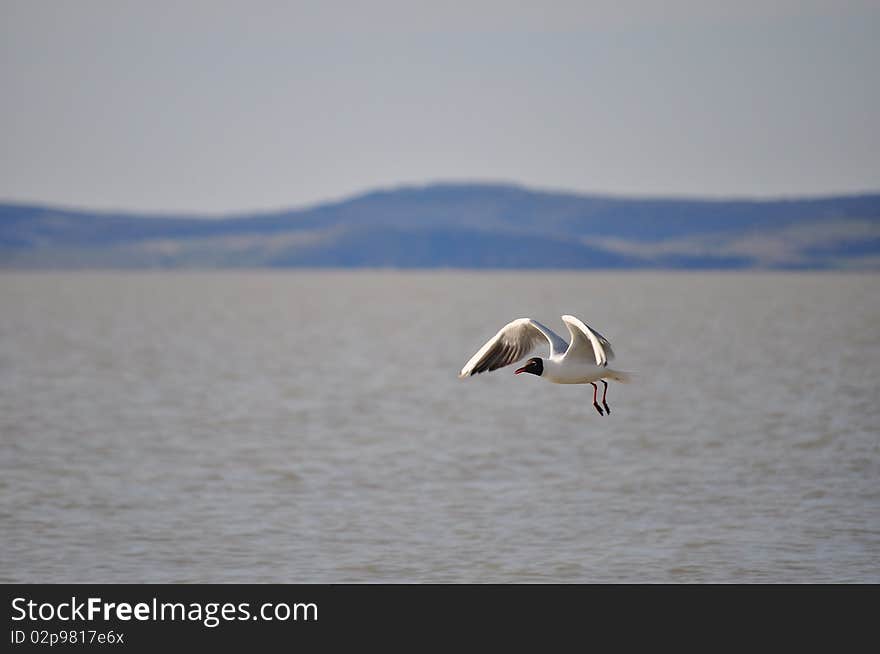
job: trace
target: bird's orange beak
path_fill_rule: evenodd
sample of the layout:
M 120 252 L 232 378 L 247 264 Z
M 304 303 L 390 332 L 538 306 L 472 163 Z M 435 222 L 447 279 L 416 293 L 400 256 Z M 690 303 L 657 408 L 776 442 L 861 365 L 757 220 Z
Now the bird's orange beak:
M 526 367 L 522 367 L 522 368 L 517 369 L 514 374 L 516 374 L 517 375 L 526 371 Z

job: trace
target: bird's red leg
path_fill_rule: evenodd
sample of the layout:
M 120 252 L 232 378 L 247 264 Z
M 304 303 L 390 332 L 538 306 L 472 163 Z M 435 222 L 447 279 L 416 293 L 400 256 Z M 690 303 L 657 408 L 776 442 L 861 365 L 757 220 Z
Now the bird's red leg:
M 594 398 L 593 405 L 597 411 L 600 415 L 604 415 L 602 409 L 599 405 L 597 399 L 597 392 L 598 388 L 594 382 L 590 382 L 594 389 Z
M 610 415 L 611 411 L 606 401 L 607 390 L 608 386 L 607 382 L 603 378 L 602 382 L 604 386 L 603 394 L 602 403 L 608 415 Z

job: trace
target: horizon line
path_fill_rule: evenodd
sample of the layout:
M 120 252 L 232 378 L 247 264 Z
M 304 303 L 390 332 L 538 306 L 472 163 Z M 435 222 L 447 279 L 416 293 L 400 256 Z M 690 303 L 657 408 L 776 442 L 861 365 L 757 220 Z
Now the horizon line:
M 584 199 L 604 199 L 614 201 L 634 201 L 723 203 L 727 202 L 756 203 L 790 202 L 880 196 L 880 189 L 836 192 L 761 194 L 705 194 L 680 192 L 656 193 L 590 191 L 579 191 L 568 188 L 534 185 L 508 180 L 476 179 L 439 179 L 423 182 L 404 182 L 375 186 L 300 205 L 289 205 L 270 208 L 237 209 L 212 212 L 186 209 L 154 209 L 98 208 L 70 203 L 36 200 L 0 198 L 0 206 L 13 206 L 75 213 L 114 214 L 137 217 L 219 220 L 274 215 L 283 213 L 304 212 L 329 206 L 346 204 L 371 196 L 411 191 L 421 191 L 433 188 L 488 188 L 518 190 L 537 195 L 560 195 Z

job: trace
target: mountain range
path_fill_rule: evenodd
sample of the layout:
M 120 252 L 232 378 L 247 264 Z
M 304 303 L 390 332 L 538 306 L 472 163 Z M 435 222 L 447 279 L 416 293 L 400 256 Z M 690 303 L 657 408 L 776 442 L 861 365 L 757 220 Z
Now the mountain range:
M 628 268 L 703 269 L 880 269 L 880 193 L 810 198 L 760 199 L 635 198 L 546 191 L 505 184 L 441 183 L 379 190 L 306 208 L 217 217 L 94 211 L 0 202 L 0 269 L 294 267 L 491 268 L 619 269 Z

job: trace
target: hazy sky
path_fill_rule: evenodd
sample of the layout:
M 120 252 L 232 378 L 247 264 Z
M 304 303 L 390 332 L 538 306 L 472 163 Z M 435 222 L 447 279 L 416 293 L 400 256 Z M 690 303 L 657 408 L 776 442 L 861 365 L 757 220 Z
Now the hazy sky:
M 0 200 L 36 201 L 85 207 L 216 212 L 301 206 L 373 188 L 442 180 L 510 181 L 543 188 L 612 193 L 761 196 L 880 190 L 880 0 L 847 1 L 693 0 L 580 1 L 354 2 L 16 1 L 0 0 Z

